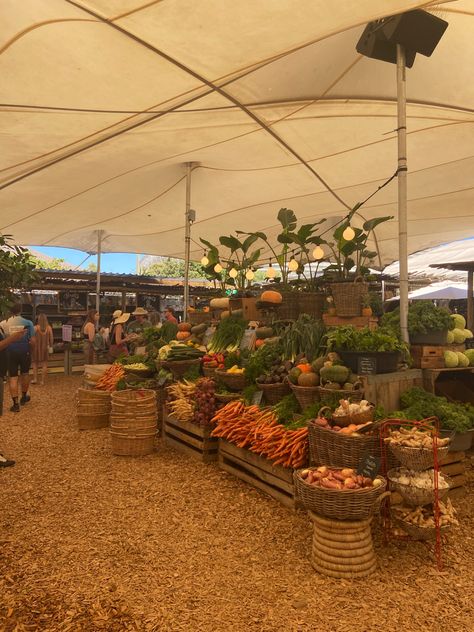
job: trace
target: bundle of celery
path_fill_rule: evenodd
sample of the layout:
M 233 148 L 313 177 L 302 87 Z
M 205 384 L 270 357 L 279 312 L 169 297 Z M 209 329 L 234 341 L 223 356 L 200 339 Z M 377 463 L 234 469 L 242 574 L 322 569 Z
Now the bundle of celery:
M 242 318 L 234 316 L 230 316 L 220 321 L 215 332 L 208 345 L 208 351 L 212 353 L 221 353 L 225 351 L 232 352 L 238 349 L 246 328 L 246 323 Z

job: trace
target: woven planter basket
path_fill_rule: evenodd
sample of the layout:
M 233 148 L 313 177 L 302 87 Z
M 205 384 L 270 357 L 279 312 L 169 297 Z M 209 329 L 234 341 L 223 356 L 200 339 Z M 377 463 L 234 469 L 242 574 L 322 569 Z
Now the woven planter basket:
M 323 387 L 318 386 L 319 397 L 322 403 L 326 402 L 333 402 L 335 395 L 340 399 L 350 399 L 354 401 L 359 401 L 363 399 L 364 395 L 364 389 L 359 389 L 350 391 L 346 390 L 339 390 L 327 389 Z
M 113 412 L 110 416 L 110 425 L 116 428 L 128 428 L 141 429 L 145 427 L 157 427 L 157 415 L 118 415 Z
M 277 404 L 280 400 L 291 392 L 289 384 L 286 382 L 281 383 L 271 384 L 261 384 L 257 383 L 258 388 L 263 391 L 265 399 L 268 404 L 273 405 Z
M 232 391 L 242 391 L 245 387 L 246 381 L 245 374 L 237 374 L 229 373 L 223 370 L 217 369 L 215 372 L 215 377 L 219 380 L 228 388 Z
M 142 436 L 138 435 L 130 435 L 113 431 L 110 432 L 112 447 L 112 451 L 114 455 L 125 456 L 144 456 L 153 452 L 155 442 L 156 432 L 146 434 Z
M 294 471 L 294 478 L 296 494 L 304 507 L 324 517 L 340 520 L 362 520 L 370 517 L 378 508 L 386 487 L 386 481 L 382 476 L 376 476 L 382 482 L 378 487 L 355 490 L 336 490 L 313 486 L 306 483 L 300 476 L 300 471 Z
M 304 387 L 296 385 L 290 383 L 290 387 L 296 398 L 300 406 L 303 411 L 309 406 L 320 400 L 319 386 L 311 387 Z
M 333 414 L 332 420 L 334 424 L 340 427 L 346 427 L 352 424 L 356 424 L 357 425 L 373 421 L 374 415 L 374 408 L 373 406 L 369 409 L 361 413 L 350 414 L 341 416 L 334 416 Z
M 111 393 L 106 391 L 94 390 L 79 388 L 77 392 L 77 399 L 79 403 L 98 402 L 107 402 L 110 406 L 111 397 Z
M 368 294 L 368 284 L 363 281 L 360 276 L 353 281 L 349 282 L 334 283 L 330 285 L 331 292 L 333 297 L 337 315 L 343 317 L 353 317 L 361 315 L 362 307 L 362 298 Z
M 378 436 L 369 435 L 351 436 L 345 435 L 322 427 L 310 421 L 308 425 L 309 451 L 311 465 L 321 465 L 325 464 L 334 467 L 344 467 L 357 468 L 364 456 L 368 453 L 378 457 L 381 455 L 380 440 Z
M 434 455 L 433 450 L 413 447 L 408 447 L 390 444 L 389 443 L 389 449 L 394 456 L 404 467 L 417 471 L 421 471 L 427 469 L 432 468 L 434 464 Z M 439 462 L 446 457 L 449 451 L 449 446 L 442 447 L 438 447 L 437 452 L 438 462 Z
M 214 367 L 207 367 L 204 363 L 202 367 L 202 372 L 205 377 L 211 378 L 215 378 L 216 368 Z
M 162 361 L 161 364 L 162 367 L 167 369 L 172 373 L 173 377 L 176 381 L 182 379 L 187 372 L 193 367 L 201 364 L 201 358 L 194 358 L 196 359 L 173 361 Z
M 434 489 L 427 489 L 416 487 L 413 485 L 405 485 L 400 483 L 395 475 L 398 469 L 392 469 L 388 471 L 387 476 L 390 482 L 390 488 L 395 491 L 399 492 L 406 504 L 414 507 L 427 505 L 435 501 Z M 449 487 L 441 489 L 438 489 L 438 496 L 439 500 L 443 499 L 449 493 Z M 439 474 L 449 485 L 449 477 L 443 474 Z
M 422 527 L 409 523 L 395 515 L 394 514 L 393 519 L 394 524 L 402 529 L 413 538 L 412 539 L 420 541 L 425 541 L 433 539 L 436 537 L 436 527 Z M 441 535 L 444 535 L 449 532 L 451 525 L 446 525 L 440 528 Z
M 326 295 L 320 292 L 303 292 L 298 294 L 298 302 L 299 312 L 306 314 L 318 319 L 322 319 L 323 308 L 326 297 Z

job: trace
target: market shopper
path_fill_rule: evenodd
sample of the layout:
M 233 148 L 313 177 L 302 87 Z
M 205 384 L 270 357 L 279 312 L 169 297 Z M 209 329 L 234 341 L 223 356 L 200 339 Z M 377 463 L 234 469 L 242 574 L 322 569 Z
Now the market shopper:
M 128 338 L 125 332 L 124 326 L 128 321 L 130 317 L 130 313 L 124 313 L 117 317 L 113 322 L 110 332 L 110 344 L 108 356 L 109 360 L 113 362 L 115 359 L 122 355 L 128 355 L 128 350 L 127 346 Z
M 23 331 L 18 331 L 6 337 L 3 327 L 0 326 L 0 417 L 3 413 L 3 401 L 4 379 L 6 377 L 8 370 L 8 353 L 7 349 L 13 342 L 18 342 L 22 339 L 24 334 Z M 0 451 L 0 468 L 6 468 L 15 465 L 15 461 L 7 458 Z
M 169 306 L 166 308 L 164 316 L 166 321 L 174 323 L 174 324 L 178 324 L 178 321 L 175 316 L 174 310 L 175 309 Z
M 15 413 L 20 412 L 20 404 L 24 405 L 30 401 L 30 397 L 28 393 L 29 385 L 29 372 L 31 365 L 31 352 L 35 344 L 35 330 L 33 322 L 21 316 L 21 304 L 16 304 L 11 309 L 11 317 L 6 321 L 5 328 L 5 333 L 8 335 L 18 332 L 22 333 L 20 339 L 13 342 L 9 345 L 8 354 L 8 369 L 10 393 L 13 401 L 10 411 Z M 18 383 L 21 387 L 21 397 L 19 401 Z
M 44 385 L 48 369 L 48 363 L 49 355 L 52 351 L 53 343 L 53 332 L 46 315 L 42 312 L 38 317 L 38 321 L 35 327 L 35 344 L 32 355 L 33 377 L 31 383 L 35 385 L 38 381 L 38 371 L 40 367 L 42 368 L 41 379 L 41 385 Z
M 94 309 L 90 309 L 88 312 L 87 317 L 82 329 L 83 339 L 84 364 L 94 364 L 94 349 L 93 345 L 96 332 L 96 325 L 99 319 L 99 313 Z
M 138 334 L 142 332 L 144 328 L 152 326 L 148 318 L 148 311 L 141 307 L 137 307 L 132 314 L 134 316 L 134 320 L 128 325 L 127 330 L 127 334 Z

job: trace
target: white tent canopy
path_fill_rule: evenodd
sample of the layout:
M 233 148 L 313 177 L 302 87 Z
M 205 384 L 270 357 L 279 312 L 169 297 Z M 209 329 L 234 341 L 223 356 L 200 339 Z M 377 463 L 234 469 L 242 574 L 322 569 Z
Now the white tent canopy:
M 407 77 L 409 182 L 408 235 L 409 252 L 474 234 L 472 172 L 474 82 L 472 78 L 474 0 L 429 3 L 411 0 L 260 0 L 198 0 L 4 0 L 0 5 L 0 114 L 3 128 L 0 161 L 0 229 L 24 244 L 65 246 L 90 251 L 96 248 L 96 229 L 104 230 L 103 252 L 136 252 L 182 257 L 185 195 L 184 162 L 199 162 L 192 175 L 192 206 L 196 211 L 191 258 L 200 259 L 199 236 L 213 241 L 237 229 L 277 232 L 276 211 L 285 205 L 306 221 L 332 217 L 327 227 L 370 194 L 397 170 L 395 66 L 360 56 L 354 48 L 364 25 L 371 20 L 419 7 L 436 6 L 436 13 L 450 24 L 431 58 L 418 56 Z M 392 214 L 396 218 L 376 231 L 384 264 L 398 258 L 396 181 L 392 181 L 360 210 L 365 218 Z
M 415 290 L 409 293 L 408 298 L 411 300 L 444 300 L 467 299 L 467 295 L 468 287 L 466 283 L 453 283 L 441 282 L 439 283 L 434 283 L 424 287 Z M 397 296 L 388 300 L 390 301 L 397 301 L 401 298 Z

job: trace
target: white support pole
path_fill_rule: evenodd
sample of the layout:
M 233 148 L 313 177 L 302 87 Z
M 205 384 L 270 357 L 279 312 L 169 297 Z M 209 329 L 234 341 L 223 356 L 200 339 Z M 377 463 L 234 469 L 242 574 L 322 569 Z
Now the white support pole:
M 186 196 L 185 219 L 185 258 L 184 281 L 184 320 L 187 320 L 189 305 L 189 276 L 190 254 L 191 230 L 191 225 L 195 217 L 194 211 L 191 210 L 191 177 L 193 168 L 197 163 L 190 162 L 185 163 L 186 173 Z
M 409 343 L 409 338 L 407 321 L 408 313 L 408 257 L 407 234 L 407 162 L 406 123 L 406 66 L 405 51 L 403 45 L 397 44 L 397 116 L 398 156 L 398 201 L 399 251 L 400 308 L 400 322 L 402 341 Z
M 97 262 L 96 285 L 96 311 L 100 313 L 100 299 L 101 277 L 101 263 L 102 241 L 103 230 L 97 230 Z M 99 323 L 97 322 L 96 328 L 99 329 Z

